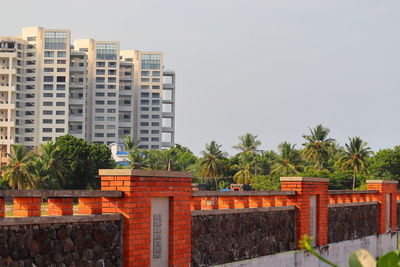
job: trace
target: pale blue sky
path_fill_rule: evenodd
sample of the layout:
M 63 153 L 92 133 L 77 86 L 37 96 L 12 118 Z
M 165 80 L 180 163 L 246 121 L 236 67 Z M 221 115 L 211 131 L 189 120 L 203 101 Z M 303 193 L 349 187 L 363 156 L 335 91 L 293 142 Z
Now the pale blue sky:
M 196 153 L 203 149 L 205 143 L 213 139 L 222 144 L 224 149 L 231 153 L 238 136 L 246 132 L 257 134 L 262 142 L 262 149 L 275 149 L 280 142 L 287 141 L 301 145 L 302 135 L 308 131 L 307 127 L 321 123 L 331 129 L 331 135 L 343 144 L 349 136 L 360 135 L 375 150 L 400 144 L 400 108 L 399 104 L 400 90 L 400 30 L 399 1 L 353 0 L 186 0 L 107 1 L 96 0 L 42 1 L 23 0 L 1 2 L 2 16 L 1 35 L 18 35 L 21 27 L 38 25 L 49 28 L 71 28 L 73 39 L 89 37 L 100 40 L 119 40 L 123 49 L 134 49 L 164 51 L 166 59 L 166 67 L 175 69 L 177 73 L 176 142 L 190 147 Z

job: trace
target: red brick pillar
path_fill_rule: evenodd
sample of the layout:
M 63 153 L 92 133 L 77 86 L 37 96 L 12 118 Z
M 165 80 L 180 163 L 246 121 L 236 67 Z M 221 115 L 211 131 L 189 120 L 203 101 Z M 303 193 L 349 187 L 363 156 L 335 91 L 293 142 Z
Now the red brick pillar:
M 151 229 L 152 217 L 152 199 L 159 197 L 169 197 L 169 221 L 168 262 L 168 266 L 190 266 L 191 260 L 191 183 L 193 174 L 186 172 L 147 171 L 142 170 L 115 169 L 111 170 L 99 170 L 102 181 L 102 190 L 120 190 L 124 192 L 124 196 L 116 201 L 114 204 L 109 202 L 114 200 L 103 199 L 103 212 L 115 210 L 123 215 L 123 260 L 124 266 L 150 266 L 152 259 Z
M 398 181 L 384 180 L 367 180 L 367 190 L 378 190 L 378 193 L 374 195 L 374 200 L 378 201 L 378 233 L 381 234 L 392 231 L 395 231 L 397 226 L 397 192 Z M 387 203 L 390 203 L 390 208 L 388 211 L 388 207 Z
M 101 214 L 102 212 L 102 198 L 100 197 L 91 197 L 93 198 L 87 197 L 80 197 L 78 200 L 78 214 L 82 214 L 80 215 L 87 214 Z
M 58 216 L 73 215 L 73 198 L 48 198 L 48 215 L 51 216 Z
M 0 218 L 5 216 L 5 199 L 1 197 L 0 198 Z
M 296 222 L 297 241 L 301 236 L 306 235 L 313 236 L 316 246 L 323 246 L 327 244 L 328 228 L 328 183 L 329 179 L 325 178 L 292 177 L 283 177 L 280 179 L 281 183 L 281 187 L 282 191 L 296 191 L 296 196 L 290 196 L 289 201 L 296 206 L 296 217 L 297 223 Z M 314 218 L 311 207 L 315 200 L 315 208 L 316 214 Z M 315 224 L 315 230 L 312 229 L 311 224 L 313 220 Z
M 41 205 L 42 201 L 41 197 L 14 197 L 13 200 L 13 215 L 17 217 L 27 217 L 40 216 L 41 214 Z

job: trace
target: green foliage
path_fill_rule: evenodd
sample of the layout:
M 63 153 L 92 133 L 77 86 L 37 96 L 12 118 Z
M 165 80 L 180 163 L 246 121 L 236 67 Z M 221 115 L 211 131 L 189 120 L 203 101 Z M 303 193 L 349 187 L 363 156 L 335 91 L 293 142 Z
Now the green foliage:
M 280 183 L 279 176 L 271 176 L 259 175 L 255 175 L 253 181 L 251 185 L 254 190 L 267 191 L 273 190 L 276 191 L 280 189 Z
M 389 179 L 400 180 L 400 146 L 396 146 L 392 149 L 383 149 L 377 152 L 374 157 L 370 159 L 369 164 L 370 165 L 369 170 L 370 176 L 385 179 Z

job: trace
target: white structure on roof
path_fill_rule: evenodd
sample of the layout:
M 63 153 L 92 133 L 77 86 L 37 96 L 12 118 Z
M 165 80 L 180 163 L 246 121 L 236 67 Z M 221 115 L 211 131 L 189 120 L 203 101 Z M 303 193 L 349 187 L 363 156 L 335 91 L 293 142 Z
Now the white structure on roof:
M 113 159 L 118 163 L 124 162 L 128 162 L 128 152 L 125 151 L 125 146 L 121 143 L 113 143 L 108 146 L 110 147 Z

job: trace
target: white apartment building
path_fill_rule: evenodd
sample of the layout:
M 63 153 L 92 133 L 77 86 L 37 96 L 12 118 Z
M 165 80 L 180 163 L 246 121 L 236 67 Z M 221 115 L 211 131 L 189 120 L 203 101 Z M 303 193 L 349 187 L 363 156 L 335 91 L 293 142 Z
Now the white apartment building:
M 0 137 L 1 161 L 4 162 L 4 152 L 9 152 L 12 144 L 19 143 L 35 148 L 42 143 L 56 140 L 57 137 L 68 134 L 85 139 L 89 142 L 109 145 L 120 141 L 126 134 L 140 141 L 140 148 L 153 149 L 167 148 L 174 145 L 175 71 L 164 70 L 163 53 L 157 52 L 146 52 L 134 50 L 120 51 L 119 41 L 97 41 L 90 39 L 75 40 L 71 46 L 71 34 L 69 30 L 61 29 L 46 29 L 39 27 L 22 28 L 21 36 L 9 37 L 0 37 Z

